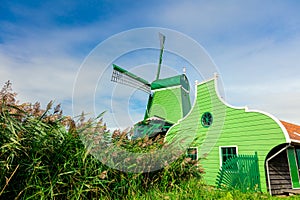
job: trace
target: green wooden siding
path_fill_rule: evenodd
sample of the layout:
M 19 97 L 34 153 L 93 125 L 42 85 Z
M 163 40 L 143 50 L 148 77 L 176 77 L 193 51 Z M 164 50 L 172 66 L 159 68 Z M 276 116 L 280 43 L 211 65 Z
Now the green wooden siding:
M 181 85 L 184 88 L 189 91 L 190 88 L 188 80 L 186 76 L 187 75 L 181 74 L 183 75 L 180 75 L 172 77 L 161 79 L 156 80 L 151 83 L 151 90 L 154 90 L 164 88 L 169 88 L 169 87 Z
M 151 104 L 149 111 L 149 116 L 147 117 L 151 117 L 154 116 L 162 118 L 171 123 L 175 123 L 180 119 L 184 117 L 189 111 L 191 107 L 190 104 L 189 94 L 188 94 L 180 87 L 176 87 L 174 88 L 159 90 L 154 91 L 154 92 Z
M 183 136 L 194 136 L 195 138 L 191 146 L 198 147 L 199 158 L 206 156 L 206 159 L 201 160 L 202 165 L 206 173 L 205 172 L 204 178 L 208 184 L 214 185 L 220 166 L 219 146 L 238 146 L 238 154 L 246 154 L 251 155 L 257 151 L 259 163 L 260 176 L 262 191 L 266 192 L 265 161 L 267 155 L 271 149 L 279 144 L 287 142 L 283 133 L 283 132 L 278 124 L 270 117 L 259 112 L 249 112 L 242 108 L 239 109 L 228 106 L 222 102 L 216 92 L 215 85 L 215 79 L 197 85 L 197 92 L 195 102 L 190 113 L 182 121 L 170 128 L 166 136 L 166 141 L 171 141 L 175 134 L 180 134 Z M 213 124 L 208 128 L 202 127 L 200 120 L 203 113 L 210 112 L 213 116 Z
M 295 148 L 297 161 L 298 166 L 300 166 L 300 151 L 299 147 L 297 147 Z M 300 167 L 299 168 L 300 170 Z

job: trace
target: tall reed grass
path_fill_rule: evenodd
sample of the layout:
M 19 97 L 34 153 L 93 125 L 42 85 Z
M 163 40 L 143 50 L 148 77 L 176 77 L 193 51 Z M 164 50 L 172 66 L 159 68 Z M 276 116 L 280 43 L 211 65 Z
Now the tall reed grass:
M 85 121 L 82 117 L 75 121 L 68 117 L 62 115 L 59 105 L 52 109 L 53 104 L 51 101 L 45 110 L 41 109 L 39 103 L 31 104 L 18 104 L 16 97 L 16 93 L 12 93 L 11 84 L 8 82 L 1 91 L 0 130 L 0 197 L 4 199 L 113 199 L 130 198 L 134 196 L 141 196 L 152 189 L 159 190 L 166 192 L 175 187 L 180 181 L 187 180 L 192 176 L 199 177 L 202 172 L 195 164 L 197 164 L 182 156 L 168 167 L 153 172 L 143 173 L 129 173 L 116 170 L 105 165 L 90 155 L 86 147 L 82 142 L 81 134 L 87 130 L 92 130 L 100 132 L 102 134 L 109 134 L 101 120 L 89 120 Z M 121 135 L 125 133 L 122 133 L 114 138 L 112 142 L 121 144 L 122 148 L 129 149 L 136 151 L 148 151 L 156 148 L 160 148 L 163 143 L 163 138 L 157 138 L 153 140 L 147 139 L 132 141 Z
M 91 155 L 82 137 L 83 134 L 103 136 L 111 135 L 101 119 L 84 120 L 84 115 L 75 121 L 69 117 L 63 115 L 59 104 L 53 108 L 53 101 L 47 105 L 46 109 L 42 109 L 39 103 L 27 103 L 19 104 L 16 98 L 17 94 L 12 91 L 10 82 L 7 82 L 0 92 L 0 199 L 270 199 L 269 195 L 259 194 L 244 194 L 238 191 L 221 191 L 203 184 L 201 178 L 204 171 L 201 167 L 201 161 L 193 161 L 184 155 L 180 156 L 166 167 L 158 170 L 141 173 L 133 173 L 120 171 L 107 166 Z M 126 138 L 126 132 L 115 131 L 111 140 L 104 137 L 93 138 L 94 141 L 99 140 L 104 144 L 112 143 L 132 152 L 147 152 L 161 148 L 164 144 L 162 136 L 154 139 L 145 138 L 133 141 Z

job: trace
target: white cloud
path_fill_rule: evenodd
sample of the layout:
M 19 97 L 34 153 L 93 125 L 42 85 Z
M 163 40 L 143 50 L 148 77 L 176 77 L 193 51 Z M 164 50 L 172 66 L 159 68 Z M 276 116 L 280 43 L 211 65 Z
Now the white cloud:
M 58 59 L 58 57 L 51 57 L 47 58 L 38 58 L 40 60 L 22 64 L 14 62 L 16 61 L 11 59 L 9 63 L 1 63 L 0 66 L 1 71 L 5 71 L 5 73 L 1 73 L 0 77 L 2 81 L 11 80 L 13 83 L 13 87 L 19 94 L 20 99 L 22 102 L 27 101 L 33 102 L 38 101 L 44 104 L 51 100 L 55 100 L 61 101 L 64 99 L 70 98 L 72 92 L 72 88 L 73 78 L 76 75 L 72 69 L 64 67 L 70 65 L 77 65 L 72 61 L 65 57 L 65 58 Z
M 232 104 L 238 106 L 242 106 L 247 105 L 251 108 L 258 109 L 272 113 L 279 118 L 294 122 L 300 124 L 300 116 L 296 110 L 300 110 L 300 104 L 296 102 L 300 96 L 300 70 L 299 65 L 300 45 L 300 18 L 296 3 L 287 2 L 261 1 L 240 2 L 236 1 L 231 2 L 209 1 L 190 1 L 186 2 L 177 2 L 171 3 L 160 11 L 162 24 L 189 34 L 203 45 L 217 65 L 220 71 L 226 93 L 227 101 Z
M 219 67 L 224 83 L 227 99 L 231 104 L 240 106 L 247 105 L 252 108 L 254 108 L 269 112 L 280 118 L 300 124 L 300 115 L 295 111 L 300 109 L 300 105 L 296 100 L 300 98 L 300 72 L 298 55 L 300 54 L 300 37 L 288 38 L 281 42 L 266 40 L 257 41 L 250 44 L 240 46 L 236 45 L 227 47 L 225 52 L 216 54 L 214 58 Z
M 170 1 L 151 7 L 138 9 L 133 12 L 129 9 L 118 15 L 112 15 L 106 20 L 101 20 L 83 25 L 61 26 L 55 22 L 52 17 L 63 16 L 64 7 L 57 9 L 51 8 L 49 12 L 45 12 L 45 6 L 40 10 L 25 10 L 21 7 L 14 7 L 14 12 L 27 19 L 31 18 L 35 25 L 0 22 L 6 31 L 2 34 L 4 43 L 0 43 L 0 77 L 2 85 L 8 79 L 13 80 L 13 86 L 23 101 L 40 101 L 45 104 L 51 99 L 55 99 L 59 102 L 65 102 L 65 113 L 72 113 L 70 105 L 75 78 L 80 65 L 91 49 L 100 42 L 117 32 L 128 29 L 128 27 L 142 27 L 146 25 L 161 26 L 175 29 L 189 35 L 204 46 L 217 64 L 223 80 L 227 98 L 230 103 L 239 106 L 246 105 L 276 114 L 280 118 L 284 118 L 300 124 L 300 117 L 295 110 L 299 110 L 299 80 L 300 26 L 299 15 L 295 4 L 283 2 L 265 1 L 251 1 L 247 2 L 233 1 L 229 2 L 217 1 Z M 86 99 L 86 95 L 93 94 L 97 95 L 97 81 L 102 63 L 95 62 L 91 65 L 96 66 L 85 74 L 78 89 L 81 92 L 76 94 L 83 109 L 95 103 L 93 97 Z M 125 90 L 118 93 L 120 97 L 129 97 Z M 112 52 L 113 45 L 104 51 L 108 54 Z M 154 78 L 149 72 L 149 76 L 144 77 L 150 81 Z M 173 67 L 174 63 L 166 61 L 166 65 Z M 178 72 L 183 66 L 176 66 Z M 193 88 L 193 80 L 191 80 L 191 88 Z M 142 75 L 138 70 L 136 70 L 137 74 Z

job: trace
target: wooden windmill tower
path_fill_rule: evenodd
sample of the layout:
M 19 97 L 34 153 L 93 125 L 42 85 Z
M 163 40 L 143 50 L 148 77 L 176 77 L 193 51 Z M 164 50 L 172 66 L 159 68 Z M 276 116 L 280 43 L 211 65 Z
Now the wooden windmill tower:
M 149 94 L 149 97 L 145 113 L 144 120 L 135 124 L 133 138 L 142 137 L 146 135 L 153 137 L 160 133 L 165 133 L 168 129 L 171 126 L 186 115 L 190 111 L 191 107 L 190 98 L 189 94 L 190 90 L 189 82 L 185 74 L 185 73 L 176 76 L 160 79 L 160 73 L 164 48 L 165 36 L 160 33 L 159 35 L 160 39 L 160 54 L 158 67 L 155 81 L 150 83 L 144 79 L 114 64 L 113 65 L 113 71 L 111 81 L 129 86 L 143 91 Z

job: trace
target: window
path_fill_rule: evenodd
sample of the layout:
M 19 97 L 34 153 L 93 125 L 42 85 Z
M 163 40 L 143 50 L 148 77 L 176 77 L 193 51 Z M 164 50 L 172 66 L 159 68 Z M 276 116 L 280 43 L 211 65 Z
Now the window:
M 220 147 L 220 160 L 221 166 L 229 159 L 237 155 L 237 146 L 229 146 L 227 147 Z
M 187 157 L 189 157 L 193 160 L 197 160 L 198 158 L 198 156 L 197 147 L 190 147 L 192 148 L 188 148 L 187 151 Z
M 211 125 L 213 121 L 213 117 L 211 113 L 207 112 L 205 112 L 202 116 L 201 118 L 201 122 L 202 126 L 208 128 L 210 125 L 211 127 Z

